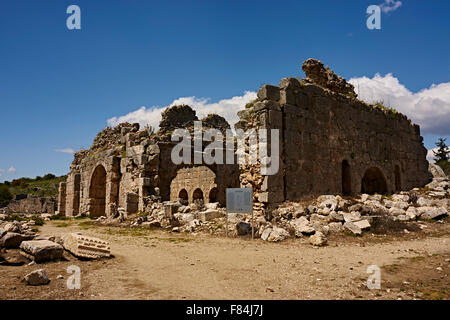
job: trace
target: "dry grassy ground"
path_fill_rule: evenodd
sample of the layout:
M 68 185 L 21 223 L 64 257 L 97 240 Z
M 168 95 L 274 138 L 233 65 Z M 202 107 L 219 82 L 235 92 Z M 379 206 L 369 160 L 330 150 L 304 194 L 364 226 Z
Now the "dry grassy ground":
M 226 238 L 201 234 L 196 235 L 171 233 L 157 230 L 93 226 L 89 221 L 48 221 L 41 229 L 41 234 L 60 234 L 72 231 L 78 231 L 110 241 L 114 258 L 95 261 L 80 261 L 74 258 L 69 261 L 52 262 L 33 266 L 0 266 L 0 299 L 449 299 L 450 245 L 450 228 L 448 223 L 426 223 L 427 227 L 422 231 L 389 235 L 373 235 L 366 233 L 362 238 L 343 235 L 330 237 L 328 246 L 319 248 L 312 247 L 306 239 L 292 239 L 278 244 L 241 238 Z M 26 273 L 39 268 L 45 268 L 51 280 L 50 285 L 37 287 L 26 286 L 21 280 Z M 81 290 L 70 290 L 66 288 L 67 275 L 66 267 L 75 264 L 81 268 Z M 369 265 L 378 265 L 381 269 L 381 290 L 370 290 L 365 286 L 368 275 L 365 271 Z M 57 275 L 63 275 L 65 279 L 57 279 Z

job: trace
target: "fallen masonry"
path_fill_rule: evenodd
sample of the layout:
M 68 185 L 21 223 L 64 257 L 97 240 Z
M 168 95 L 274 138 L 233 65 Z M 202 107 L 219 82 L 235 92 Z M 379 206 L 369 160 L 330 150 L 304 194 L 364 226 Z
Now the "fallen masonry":
M 65 249 L 69 251 L 75 256 L 79 258 L 84 258 L 93 259 L 106 257 L 110 257 L 110 247 L 109 243 L 103 240 L 97 238 L 86 236 L 79 234 L 75 233 L 71 233 L 63 236 L 63 245 Z

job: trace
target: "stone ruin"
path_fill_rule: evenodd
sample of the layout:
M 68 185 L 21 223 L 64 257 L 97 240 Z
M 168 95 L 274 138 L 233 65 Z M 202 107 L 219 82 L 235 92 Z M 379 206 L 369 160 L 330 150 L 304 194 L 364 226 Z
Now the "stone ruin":
M 367 104 L 357 99 L 353 86 L 327 68 L 319 60 L 309 59 L 303 65 L 306 79 L 283 78 L 278 86 L 264 85 L 259 89 L 256 100 L 246 105 L 238 114 L 240 120 L 234 128 L 251 129 L 278 129 L 280 133 L 280 169 L 276 175 L 261 175 L 260 164 L 234 165 L 225 164 L 177 165 L 171 161 L 171 150 L 176 143 L 170 140 L 170 134 L 177 128 L 192 129 L 194 121 L 198 120 L 195 111 L 185 105 L 171 107 L 163 111 L 159 131 L 155 133 L 150 127 L 140 128 L 139 124 L 122 123 L 113 128 L 106 128 L 98 134 L 89 150 L 81 150 L 75 154 L 66 183 L 61 183 L 59 189 L 59 214 L 69 216 L 83 215 L 115 217 L 120 213 L 126 215 L 147 211 L 154 203 L 179 199 L 187 203 L 197 202 L 225 204 L 225 188 L 236 187 L 249 187 L 253 189 L 254 210 L 257 214 L 264 214 L 286 201 L 297 201 L 306 197 L 327 194 L 351 195 L 360 193 L 385 194 L 424 186 L 431 181 L 426 158 L 427 151 L 424 146 L 419 127 L 404 116 L 392 109 Z M 215 127 L 222 131 L 230 127 L 226 120 L 219 115 L 210 115 L 201 120 L 204 128 Z

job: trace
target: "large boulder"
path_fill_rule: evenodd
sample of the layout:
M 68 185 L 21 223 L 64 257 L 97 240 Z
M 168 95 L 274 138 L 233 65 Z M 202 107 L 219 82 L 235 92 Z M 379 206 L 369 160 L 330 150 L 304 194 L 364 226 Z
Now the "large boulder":
M 9 249 L 15 248 L 19 248 L 19 247 L 22 242 L 26 240 L 30 240 L 34 237 L 33 236 L 23 235 L 13 232 L 7 232 L 0 240 L 0 247 L 3 247 Z
M 70 252 L 75 256 L 79 258 L 85 258 L 92 259 L 106 257 L 110 257 L 110 247 L 109 243 L 105 241 L 98 238 L 90 237 L 75 233 L 71 233 L 63 236 L 62 240 L 63 242 L 63 247 Z
M 274 228 L 268 228 L 264 230 L 261 236 L 262 239 L 266 241 L 276 242 L 284 240 L 290 236 L 288 232 L 285 229 L 277 227 L 272 227 Z
M 45 285 L 49 283 L 50 281 L 45 270 L 44 269 L 40 269 L 32 272 L 28 274 L 24 277 L 24 279 L 28 285 L 38 286 L 39 285 Z
M 41 262 L 53 260 L 57 260 L 62 258 L 64 250 L 62 246 L 54 242 L 47 240 L 33 240 L 31 241 L 23 241 L 20 246 L 23 251 L 30 256 L 30 258 L 36 262 Z
M 292 225 L 295 231 L 295 236 L 300 237 L 303 235 L 311 235 L 315 233 L 315 230 L 306 217 L 303 216 L 299 218 L 291 221 L 291 225 Z
M 208 209 L 204 211 L 199 213 L 199 217 L 202 222 L 205 222 L 210 221 L 214 219 L 219 218 L 222 216 L 222 213 L 219 211 L 215 209 Z
M 352 222 L 350 221 L 348 221 L 344 223 L 344 229 L 348 230 L 354 234 L 357 235 L 361 235 L 362 233 L 362 232 L 361 228 L 356 225 Z
M 357 221 L 361 219 L 361 214 L 357 211 L 352 211 L 354 212 L 346 213 L 348 212 L 343 213 L 344 220 L 347 222 Z
M 361 220 L 352 222 L 354 223 L 353 224 L 360 228 L 362 230 L 370 229 L 371 226 L 368 220 L 364 219 Z
M 317 246 L 322 246 L 326 244 L 327 243 L 327 239 L 325 235 L 321 232 L 316 232 L 314 235 L 310 236 L 309 240 L 312 245 Z
M 421 207 L 417 209 L 421 219 L 436 219 L 444 216 L 448 216 L 448 212 L 445 208 L 427 207 Z
M 25 256 L 20 253 L 20 250 L 16 249 L 11 249 L 7 250 L 4 250 L 0 251 L 0 265 L 17 266 L 22 265 L 29 262 L 29 260 Z

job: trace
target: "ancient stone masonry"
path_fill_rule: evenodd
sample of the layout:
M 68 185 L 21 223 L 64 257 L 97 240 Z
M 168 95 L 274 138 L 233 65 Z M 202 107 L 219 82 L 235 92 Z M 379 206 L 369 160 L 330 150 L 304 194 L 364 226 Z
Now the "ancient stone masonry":
M 171 152 L 176 143 L 171 141 L 171 134 L 175 129 L 180 128 L 192 130 L 194 121 L 199 121 L 194 111 L 187 105 L 169 107 L 163 112 L 159 130 L 156 135 L 151 127 L 140 129 L 139 124 L 123 123 L 114 128 L 106 128 L 98 134 L 89 150 L 82 150 L 76 154 L 66 184 L 61 184 L 59 202 L 60 213 L 69 216 L 83 215 L 116 217 L 122 212 L 126 215 L 145 211 L 155 202 L 181 198 L 191 203 L 195 200 L 201 200 L 205 203 L 212 202 L 225 203 L 225 191 L 227 187 L 239 187 L 239 169 L 237 165 L 215 164 L 205 165 L 174 164 L 171 160 Z M 224 118 L 217 115 L 210 115 L 201 120 L 204 128 L 215 127 L 223 131 L 230 127 Z
M 423 186 L 431 180 L 427 169 L 426 150 L 422 142 L 419 126 L 411 123 L 405 116 L 385 107 L 369 105 L 357 99 L 352 85 L 325 68 L 321 62 L 310 58 L 303 65 L 307 78 L 300 81 L 295 78 L 286 78 L 281 80 L 278 86 L 265 85 L 259 90 L 257 100 L 247 106 L 246 110 L 238 114 L 242 120 L 235 126 L 246 128 L 253 127 L 281 130 L 280 154 L 280 170 L 277 175 L 264 176 L 260 191 L 264 194 L 260 198 L 262 202 L 275 204 L 288 200 L 298 200 L 307 195 L 370 193 L 388 193 Z
M 7 212 L 12 213 L 45 213 L 54 214 L 57 207 L 57 202 L 55 198 L 51 197 L 43 197 L 28 195 L 16 195 L 15 199 L 11 200 L 6 209 Z
M 423 186 L 429 182 L 428 165 L 419 127 L 404 116 L 389 108 L 367 104 L 357 99 L 353 86 L 324 66 L 320 61 L 309 59 L 303 64 L 306 79 L 286 78 L 281 80 L 278 86 L 265 85 L 260 88 L 257 99 L 244 107 L 238 114 L 240 121 L 235 125 L 235 129 L 279 129 L 280 169 L 275 175 L 262 175 L 259 164 L 206 164 L 175 164 L 171 159 L 172 148 L 179 142 L 171 142 L 171 135 L 177 127 L 192 131 L 195 121 L 202 121 L 203 130 L 214 127 L 224 132 L 230 127 L 226 120 L 218 115 L 210 115 L 200 120 L 193 109 L 185 105 L 168 107 L 162 114 L 159 131 L 155 133 L 151 127 L 140 128 L 139 124 L 122 123 L 113 128 L 106 128 L 98 134 L 89 150 L 82 150 L 76 153 L 66 183 L 60 185 L 59 212 L 68 216 L 84 215 L 116 217 L 150 210 L 155 203 L 180 199 L 188 204 L 198 200 L 204 203 L 215 202 L 225 206 L 226 187 L 252 187 L 254 196 L 254 208 L 257 214 L 270 211 L 271 207 L 286 201 L 296 201 L 308 196 L 324 194 L 388 193 Z M 268 149 L 270 152 L 272 142 L 269 135 Z

